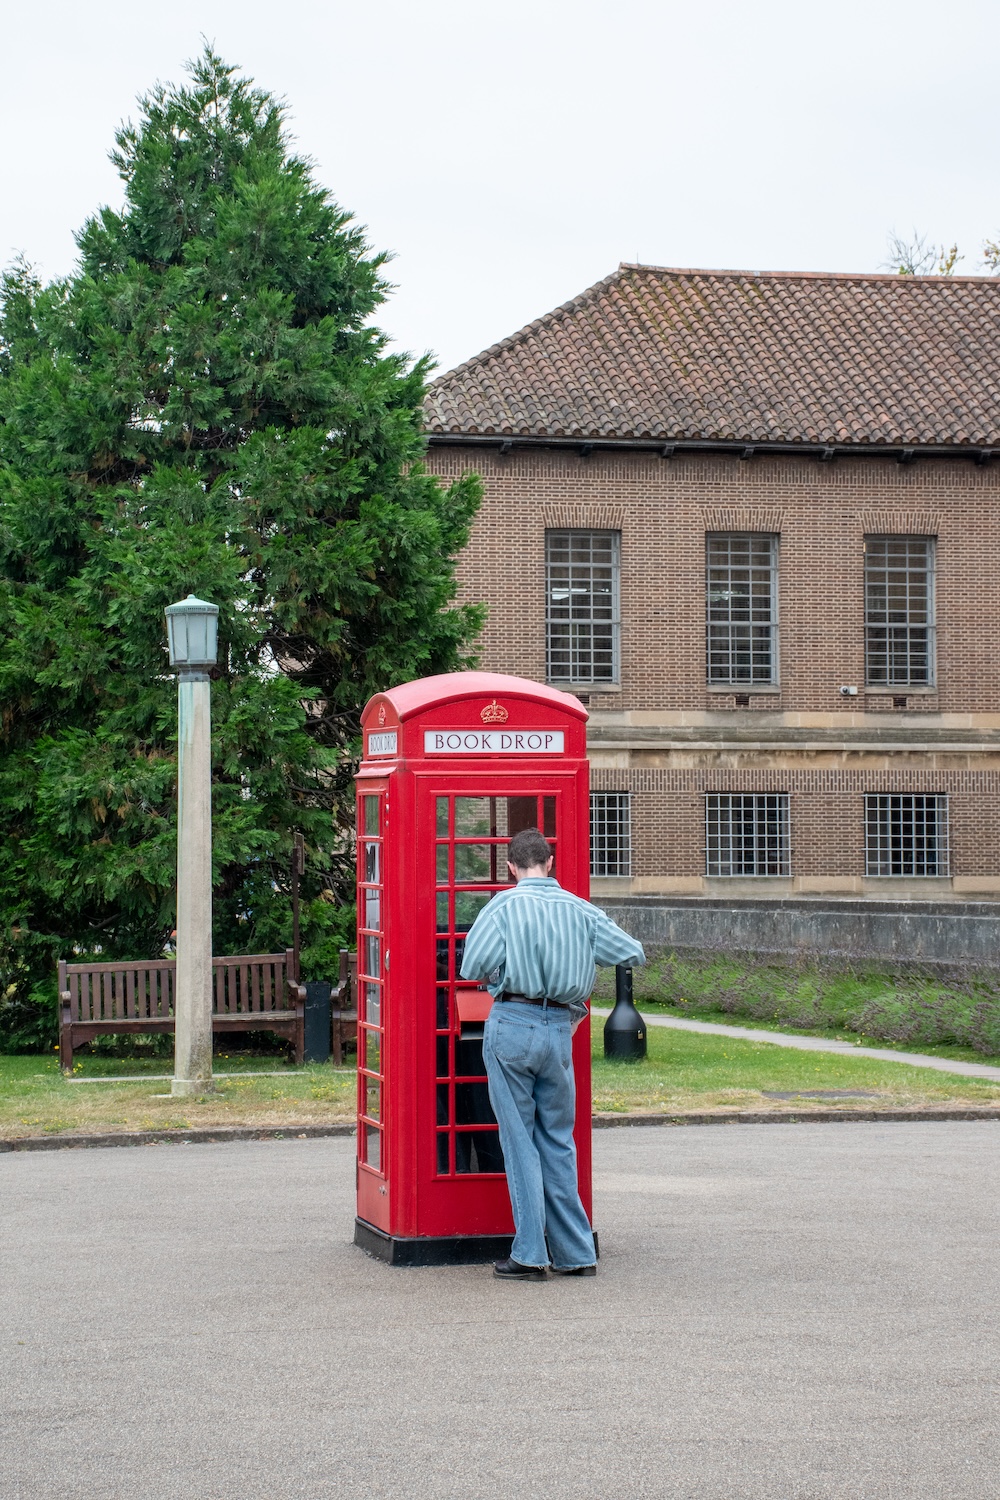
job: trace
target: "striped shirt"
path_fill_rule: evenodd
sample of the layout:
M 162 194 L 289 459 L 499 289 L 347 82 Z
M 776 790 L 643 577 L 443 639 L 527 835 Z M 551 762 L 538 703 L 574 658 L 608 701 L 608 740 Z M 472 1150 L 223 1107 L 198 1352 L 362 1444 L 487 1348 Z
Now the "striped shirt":
M 488 990 L 495 996 L 507 991 L 533 998 L 547 998 L 570 1006 L 575 1019 L 583 1013 L 595 979 L 595 965 L 645 964 L 644 948 L 596 906 L 562 889 L 554 878 L 529 876 L 499 893 L 479 913 L 466 937 L 461 973 L 462 978 L 488 981 Z

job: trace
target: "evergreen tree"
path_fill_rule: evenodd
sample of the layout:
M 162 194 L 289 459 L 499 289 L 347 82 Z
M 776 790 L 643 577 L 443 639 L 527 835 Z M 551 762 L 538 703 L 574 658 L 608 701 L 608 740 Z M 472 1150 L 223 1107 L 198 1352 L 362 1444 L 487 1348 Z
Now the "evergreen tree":
M 464 544 L 480 493 L 472 478 L 445 489 L 422 469 L 421 405 L 427 366 L 389 354 L 370 317 L 385 296 L 383 260 L 288 147 L 281 106 L 206 48 L 183 88 L 160 86 L 141 102 L 141 120 L 120 130 L 113 159 L 126 185 L 123 212 L 102 209 L 79 233 L 80 267 L 70 279 L 42 288 L 22 263 L 4 278 L 0 347 L 0 951 L 9 1041 L 31 985 L 50 988 L 57 956 L 149 957 L 161 952 L 174 923 L 176 693 L 165 654 L 164 607 L 191 591 L 220 605 L 220 670 L 212 688 L 216 952 L 268 951 L 289 942 L 288 869 L 292 831 L 306 834 L 305 945 L 315 970 L 328 973 L 352 897 L 346 830 L 359 709 L 373 690 L 465 664 L 480 612 L 454 606 L 454 557 Z

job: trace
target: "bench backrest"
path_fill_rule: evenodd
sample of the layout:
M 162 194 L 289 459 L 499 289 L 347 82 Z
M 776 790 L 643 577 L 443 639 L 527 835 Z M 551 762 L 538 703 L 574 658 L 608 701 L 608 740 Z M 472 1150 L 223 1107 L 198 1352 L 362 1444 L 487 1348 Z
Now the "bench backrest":
M 150 1020 L 173 1015 L 175 959 L 106 963 L 59 964 L 59 992 L 68 993 L 71 1021 Z M 265 1014 L 289 1009 L 287 981 L 292 972 L 293 953 L 289 949 L 285 953 L 213 958 L 213 1014 Z
M 288 1010 L 287 982 L 293 972 L 293 953 L 289 950 L 281 954 L 213 958 L 213 1014 L 263 1013 Z

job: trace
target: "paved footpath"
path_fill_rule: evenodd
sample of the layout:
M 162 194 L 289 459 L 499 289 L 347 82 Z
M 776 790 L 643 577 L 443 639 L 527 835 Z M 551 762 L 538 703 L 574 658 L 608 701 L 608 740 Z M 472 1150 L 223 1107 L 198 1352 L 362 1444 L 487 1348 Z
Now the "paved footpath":
M 924 1054 L 860 1046 L 844 1041 L 677 1018 L 645 1015 L 646 1024 L 764 1043 L 804 1050 L 876 1059 L 882 1061 L 906 1064 L 964 1076 L 981 1078 L 1000 1082 L 1000 1067 L 948 1059 Z M 593 1015 L 604 1017 L 610 1014 L 610 1009 L 592 1007 Z
M 596 1214 L 604 1252 L 597 1280 L 499 1284 L 484 1267 L 396 1270 L 368 1259 L 352 1245 L 354 1156 L 349 1138 L 0 1156 L 0 1495 L 13 1500 L 539 1500 L 992 1500 L 1000 1495 L 1000 1202 L 1000 1127 L 972 1123 L 762 1126 L 752 1131 L 615 1130 L 596 1135 Z

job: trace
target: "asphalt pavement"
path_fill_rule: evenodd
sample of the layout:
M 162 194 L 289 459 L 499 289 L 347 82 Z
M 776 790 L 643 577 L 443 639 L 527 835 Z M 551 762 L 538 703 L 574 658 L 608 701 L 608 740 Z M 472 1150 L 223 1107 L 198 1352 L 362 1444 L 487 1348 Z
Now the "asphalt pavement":
M 353 1141 L 344 1138 L 16 1154 L 0 1156 L 0 1495 L 3 1500 L 326 1500 L 411 1500 L 646 1500 L 989 1500 L 1000 1495 L 998 1178 L 1000 1123 L 763 1126 L 743 1129 L 621 1129 L 596 1135 L 596 1215 L 603 1251 L 598 1278 L 518 1285 L 493 1281 L 487 1267 L 393 1270 L 353 1248 Z

